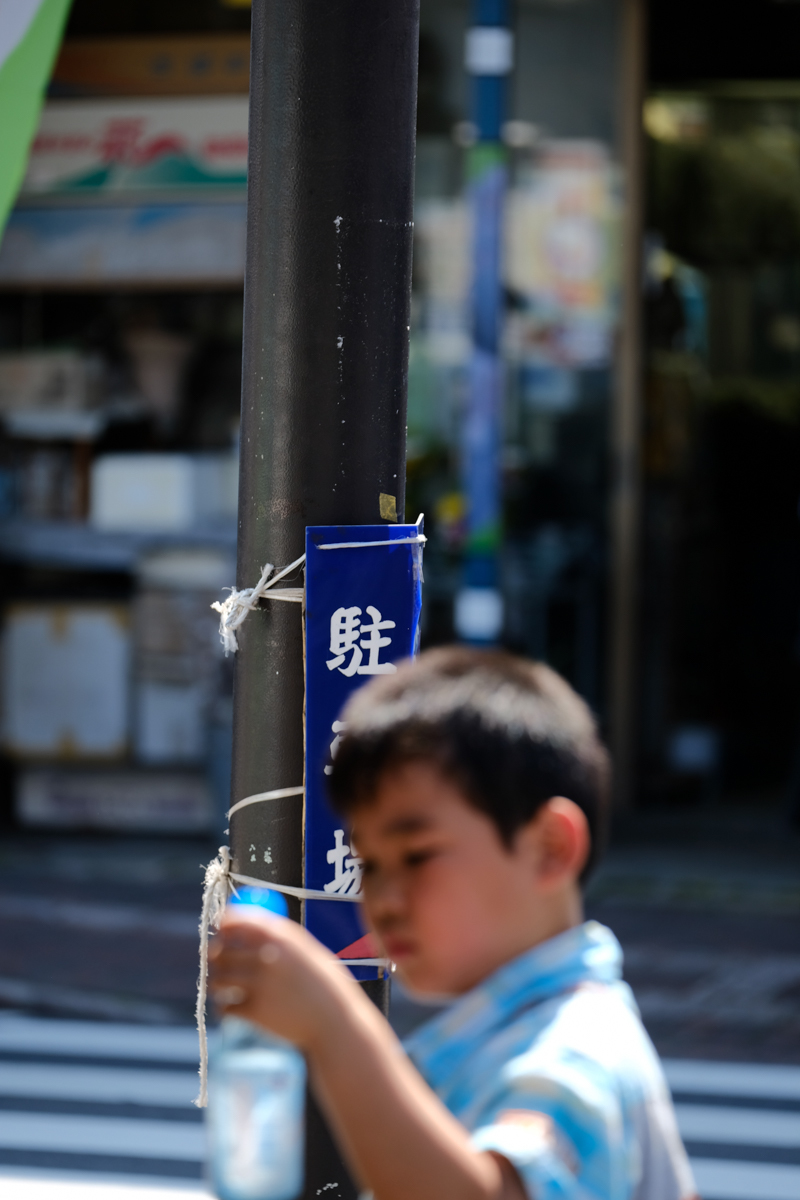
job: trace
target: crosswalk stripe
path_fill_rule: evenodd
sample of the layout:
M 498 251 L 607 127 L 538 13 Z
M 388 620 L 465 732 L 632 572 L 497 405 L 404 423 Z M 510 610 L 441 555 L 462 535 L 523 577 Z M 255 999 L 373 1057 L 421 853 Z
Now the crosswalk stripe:
M 797 1200 L 800 1195 L 800 1167 L 787 1166 L 768 1163 L 752 1163 L 700 1158 L 692 1158 L 692 1165 L 698 1190 L 704 1200 Z
M 711 1094 L 759 1097 L 770 1099 L 800 1099 L 800 1067 L 794 1066 L 665 1059 L 663 1065 L 667 1080 L 673 1092 L 699 1092 Z
M 116 1180 L 99 1180 L 86 1176 L 74 1178 L 61 1174 L 57 1176 L 42 1174 L 27 1175 L 20 1172 L 5 1175 L 0 1167 L 0 1190 L 4 1200 L 211 1200 L 210 1191 L 196 1187 L 182 1187 L 178 1181 L 160 1186 L 152 1181 L 145 1184 Z
M 198 1042 L 196 1029 L 184 1026 L 149 1026 L 100 1022 L 45 1020 L 11 1014 L 0 1016 L 0 1051 L 23 1052 L 54 1055 L 76 1055 L 101 1058 L 109 1057 L 198 1064 Z
M 193 1028 L 54 1020 L 0 1013 L 0 1165 L 0 1190 L 3 1200 L 211 1200 L 207 1191 L 189 1176 L 197 1174 L 205 1156 L 204 1129 L 191 1102 L 197 1092 L 197 1034 Z M 800 1067 L 666 1059 L 665 1076 L 677 1098 L 676 1112 L 681 1133 L 687 1143 L 700 1194 L 707 1200 L 800 1200 L 800 1107 Z
M 62 1114 L 0 1112 L 0 1147 L 11 1149 L 111 1155 L 196 1162 L 203 1161 L 205 1153 L 204 1130 L 202 1126 L 182 1122 L 116 1117 L 81 1116 Z
M 800 1114 L 766 1110 L 679 1103 L 675 1105 L 679 1129 L 683 1138 L 688 1141 L 702 1141 L 738 1145 L 786 1147 L 800 1147 Z
M 185 1070 L 150 1070 L 35 1063 L 9 1063 L 0 1061 L 0 1096 L 100 1101 L 111 1103 L 133 1103 L 171 1107 L 185 1107 L 191 1104 L 198 1091 L 198 1074 Z

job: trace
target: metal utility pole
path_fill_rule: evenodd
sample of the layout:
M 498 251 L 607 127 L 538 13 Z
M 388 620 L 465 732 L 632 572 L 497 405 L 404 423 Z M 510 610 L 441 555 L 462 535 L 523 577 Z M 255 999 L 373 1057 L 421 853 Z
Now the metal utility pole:
M 303 554 L 305 526 L 317 524 L 363 524 L 402 519 L 404 506 L 406 397 L 410 298 L 419 0 L 336 0 L 254 0 L 252 14 L 247 247 L 245 293 L 237 588 L 253 587 L 267 561 L 281 568 Z M 241 628 L 235 674 L 232 802 L 266 790 L 297 788 L 303 781 L 303 643 L 300 605 L 265 600 Z M 234 871 L 289 885 L 303 886 L 303 797 L 296 795 L 240 809 L 230 820 Z M 309 1116 L 305 1196 L 357 1196 L 316 1112 Z M 387 983 L 365 985 L 379 1004 L 387 1004 Z

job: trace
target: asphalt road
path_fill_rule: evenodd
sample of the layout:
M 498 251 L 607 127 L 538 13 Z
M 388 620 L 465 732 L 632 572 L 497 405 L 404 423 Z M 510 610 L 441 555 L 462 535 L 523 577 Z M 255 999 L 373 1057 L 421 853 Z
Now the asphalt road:
M 800 842 L 782 837 L 744 838 L 722 847 L 651 831 L 618 840 L 588 891 L 587 913 L 612 927 L 624 947 L 626 977 L 633 987 L 646 1024 L 660 1052 L 672 1057 L 800 1064 Z M 203 866 L 217 850 L 211 841 L 68 837 L 13 835 L 0 844 L 0 1006 L 36 1014 L 150 1023 L 184 1023 L 192 1021 L 197 973 L 197 929 Z M 398 994 L 394 1010 L 399 1029 L 406 1029 L 424 1014 Z

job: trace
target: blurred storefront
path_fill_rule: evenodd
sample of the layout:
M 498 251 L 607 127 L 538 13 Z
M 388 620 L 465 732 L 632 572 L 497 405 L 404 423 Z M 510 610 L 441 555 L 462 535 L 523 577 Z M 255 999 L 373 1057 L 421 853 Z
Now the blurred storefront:
M 644 806 L 757 802 L 774 813 L 800 807 L 800 584 L 797 505 L 800 491 L 800 88 L 787 57 L 800 32 L 800 5 L 736 0 L 721 39 L 711 0 L 516 0 L 509 116 L 501 131 L 506 177 L 502 263 L 502 512 L 498 580 L 503 599 L 502 644 L 553 663 L 588 698 L 616 742 L 627 799 Z M 245 231 L 249 9 L 230 0 L 120 4 L 75 0 L 26 178 L 0 248 L 0 584 L 4 614 L 0 780 L 5 810 L 24 825 L 178 831 L 220 829 L 228 798 L 231 666 L 221 655 L 209 605 L 234 576 L 237 441 Z M 466 548 L 469 489 L 464 470 L 472 329 L 473 218 L 468 185 L 473 138 L 464 47 L 472 9 L 467 0 L 422 0 L 414 282 L 409 379 L 407 513 L 427 515 L 424 641 L 451 641 Z M 647 73 L 642 167 L 626 180 L 623 165 L 639 162 L 638 73 Z
M 224 828 L 230 775 L 231 667 L 221 654 L 211 605 L 234 580 L 249 68 L 249 11 L 213 3 L 112 6 L 75 0 L 22 187 L 0 248 L 0 579 L 3 605 L 2 731 L 4 808 L 23 826 L 196 834 Z
M 740 0 L 721 11 L 708 2 L 667 4 L 656 0 L 650 14 L 650 76 L 645 111 L 647 182 L 645 221 L 644 549 L 640 628 L 640 799 L 650 804 L 746 806 L 774 819 L 800 817 L 800 374 L 800 87 L 794 50 L 800 30 L 798 5 Z
M 615 5 L 599 1 L 583 4 L 518 4 L 510 119 L 502 129 L 507 158 L 503 268 L 504 310 L 502 341 L 505 387 L 501 460 L 503 507 L 499 581 L 504 600 L 503 642 L 519 651 L 547 659 L 568 675 L 596 707 L 602 705 L 603 616 L 607 439 L 618 287 L 619 174 L 614 162 L 618 22 Z M 426 513 L 426 640 L 433 643 L 454 637 L 454 598 L 460 586 L 468 500 L 463 472 L 468 376 L 472 342 L 471 306 L 473 219 L 466 183 L 470 142 L 468 82 L 462 65 L 470 6 L 431 0 L 422 6 L 414 299 L 409 393 L 408 506 Z
M 6 806 L 23 825 L 184 831 L 219 826 L 225 806 L 230 710 L 230 664 L 220 657 L 209 603 L 233 577 L 246 162 L 249 10 L 217 1 L 115 7 L 75 0 L 26 177 L 0 249 L 0 581 L 4 600 L 3 771 Z M 616 312 L 619 181 L 614 155 L 618 21 L 612 0 L 557 4 L 521 0 L 515 14 L 515 65 L 503 140 L 508 179 L 503 264 L 502 540 L 499 581 L 505 602 L 502 641 L 564 670 L 596 707 L 602 706 L 607 434 Z M 424 0 L 422 8 L 415 270 L 410 374 L 408 511 L 427 513 L 425 640 L 450 640 L 464 548 L 463 428 L 471 336 L 472 221 L 465 191 L 471 131 L 463 46 L 471 12 L 466 0 Z

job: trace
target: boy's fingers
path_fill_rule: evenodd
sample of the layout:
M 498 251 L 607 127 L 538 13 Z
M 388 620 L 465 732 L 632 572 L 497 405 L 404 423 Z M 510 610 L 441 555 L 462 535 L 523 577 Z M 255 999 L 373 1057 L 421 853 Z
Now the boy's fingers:
M 233 969 L 215 973 L 209 982 L 209 989 L 214 995 L 218 991 L 232 985 L 247 987 L 254 987 L 257 982 L 255 971 Z
M 220 948 L 212 961 L 214 970 L 226 969 L 228 965 L 257 964 L 260 960 L 260 951 L 266 947 L 243 948 L 225 946 Z
M 219 999 L 220 992 L 232 986 L 250 989 L 264 985 L 263 968 L 273 966 L 281 956 L 281 949 L 273 944 L 268 943 L 256 951 L 247 951 L 224 949 L 210 965 L 209 980 L 209 990 L 217 1003 L 227 1003 Z
M 217 936 L 226 939 L 234 938 L 244 944 L 254 945 L 263 940 L 281 936 L 281 926 L 276 922 L 270 922 L 263 919 L 234 915 L 226 913 L 221 922 Z
M 248 993 L 245 988 L 235 985 L 231 985 L 215 989 L 213 995 L 214 1001 L 219 1007 L 226 1008 L 240 1005 L 247 998 Z
M 257 987 L 264 982 L 263 978 L 259 979 L 259 963 L 252 964 L 241 964 L 214 970 L 209 979 L 209 990 L 215 994 L 219 989 L 232 985 L 250 988 Z

